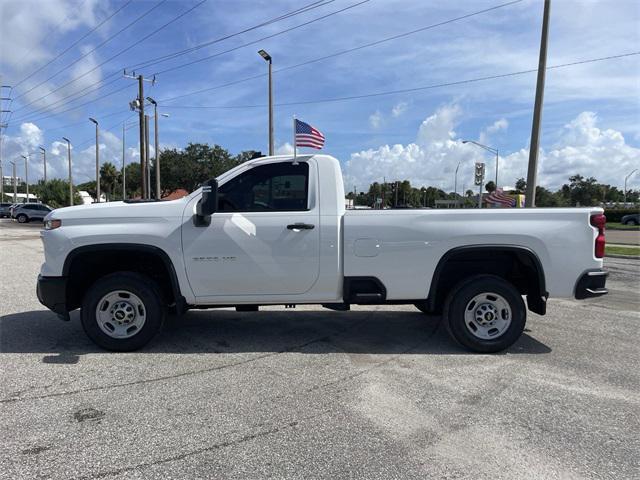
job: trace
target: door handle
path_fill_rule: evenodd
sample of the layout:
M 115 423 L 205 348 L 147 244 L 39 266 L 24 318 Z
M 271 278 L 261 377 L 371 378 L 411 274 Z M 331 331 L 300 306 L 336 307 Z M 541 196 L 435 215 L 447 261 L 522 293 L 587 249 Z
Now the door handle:
M 313 224 L 299 223 L 294 223 L 296 224 L 291 224 L 287 225 L 287 229 L 292 230 L 309 230 L 314 229 L 314 225 Z

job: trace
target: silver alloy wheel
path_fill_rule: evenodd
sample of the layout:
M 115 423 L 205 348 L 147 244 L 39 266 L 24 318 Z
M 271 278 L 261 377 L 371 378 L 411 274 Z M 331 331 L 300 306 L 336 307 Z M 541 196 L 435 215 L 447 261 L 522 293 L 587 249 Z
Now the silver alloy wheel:
M 500 295 L 490 292 L 485 292 L 474 297 L 470 300 L 465 309 L 465 324 L 469 332 L 476 337 L 484 340 L 488 340 L 497 338 L 504 334 L 511 324 L 512 316 L 511 308 L 508 302 Z
M 19 223 L 26 223 L 27 219 L 27 216 L 25 215 L 18 215 L 17 219 Z
M 104 295 L 98 303 L 96 309 L 96 320 L 101 330 L 110 337 L 118 339 L 124 339 L 129 338 L 137 334 L 142 328 L 146 320 L 146 309 L 144 304 L 140 298 L 133 293 L 123 290 L 115 290 Z

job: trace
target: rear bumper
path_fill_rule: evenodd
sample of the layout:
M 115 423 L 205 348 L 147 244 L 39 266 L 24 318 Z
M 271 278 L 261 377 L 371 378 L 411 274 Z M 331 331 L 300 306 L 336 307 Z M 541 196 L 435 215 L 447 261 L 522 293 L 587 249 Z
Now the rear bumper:
M 47 277 L 40 275 L 38 276 L 36 292 L 38 299 L 42 304 L 54 312 L 60 315 L 66 316 L 68 313 L 66 302 L 67 277 Z
M 608 275 L 607 271 L 599 270 L 591 270 L 584 273 L 579 279 L 576 284 L 575 293 L 575 299 L 583 299 L 601 296 L 607 294 L 608 290 L 605 287 L 606 279 Z

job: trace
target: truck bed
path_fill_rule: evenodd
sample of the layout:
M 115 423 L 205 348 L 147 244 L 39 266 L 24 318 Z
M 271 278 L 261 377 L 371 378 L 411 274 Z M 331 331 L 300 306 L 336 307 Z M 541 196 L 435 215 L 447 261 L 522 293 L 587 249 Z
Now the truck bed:
M 547 278 L 547 290 L 551 297 L 571 297 L 578 277 L 588 268 L 602 268 L 602 260 L 594 257 L 594 243 L 598 231 L 590 225 L 590 215 L 603 212 L 598 208 L 538 208 L 534 209 L 438 210 L 346 210 L 344 217 L 344 277 L 376 277 L 385 285 L 388 300 L 398 300 L 410 298 L 426 298 L 437 263 L 447 252 L 455 248 L 476 245 L 523 246 L 535 252 L 544 270 L 555 273 Z M 585 258 L 592 258 L 591 265 L 585 263 Z

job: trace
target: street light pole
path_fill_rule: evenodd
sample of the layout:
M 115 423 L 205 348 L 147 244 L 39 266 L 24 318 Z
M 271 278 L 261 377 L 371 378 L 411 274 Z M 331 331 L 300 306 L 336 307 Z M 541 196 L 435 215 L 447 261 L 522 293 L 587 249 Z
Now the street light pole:
M 272 58 L 266 51 L 262 49 L 258 52 L 264 60 L 268 62 L 268 100 L 269 108 L 268 106 L 269 118 L 269 156 L 274 156 L 274 140 L 273 117 L 273 94 L 272 71 Z
M 12 174 L 13 194 L 13 203 L 17 203 L 17 187 L 16 170 L 16 166 L 15 162 L 11 161 L 10 162 L 12 165 Z
M 93 118 L 89 118 L 90 121 L 95 124 L 96 139 L 95 146 L 96 170 L 96 203 L 100 203 L 101 198 L 100 185 L 99 149 L 99 126 L 98 121 Z
M 625 178 L 624 183 L 624 202 L 626 208 L 627 189 L 627 180 L 638 170 L 636 169 L 635 169 L 629 173 Z
M 125 200 L 126 198 L 126 176 L 125 153 L 125 148 L 126 122 L 123 122 L 122 133 L 122 186 L 123 190 L 122 191 L 122 199 Z
M 457 208 L 458 204 L 457 187 L 457 178 L 459 167 L 461 162 L 458 162 L 457 166 L 455 170 L 454 183 L 454 196 L 456 208 Z
M 147 99 L 150 103 L 154 105 L 154 147 L 155 153 L 154 157 L 155 171 L 155 197 L 158 201 L 160 198 L 160 182 L 160 172 L 158 144 L 159 140 L 158 127 L 158 106 L 157 102 L 151 97 L 147 97 Z
M 43 156 L 44 179 L 44 183 L 48 182 L 47 181 L 47 175 L 46 170 L 47 166 L 46 161 L 46 149 L 41 146 L 39 148 Z
M 29 203 L 29 192 L 28 171 L 28 162 L 29 154 L 26 155 L 28 156 L 22 155 L 21 156 L 25 161 L 25 174 L 26 194 L 26 203 Z
M 68 156 L 68 171 L 69 193 L 69 200 L 70 206 L 74 206 L 73 195 L 73 190 L 72 173 L 71 150 L 71 144 L 69 139 L 65 137 L 61 137 L 67 142 Z

